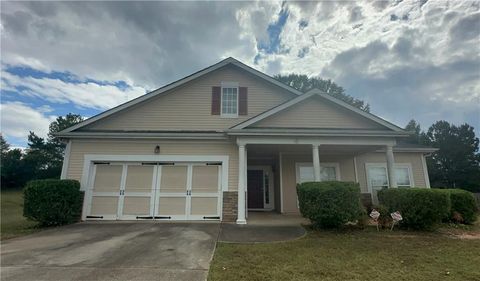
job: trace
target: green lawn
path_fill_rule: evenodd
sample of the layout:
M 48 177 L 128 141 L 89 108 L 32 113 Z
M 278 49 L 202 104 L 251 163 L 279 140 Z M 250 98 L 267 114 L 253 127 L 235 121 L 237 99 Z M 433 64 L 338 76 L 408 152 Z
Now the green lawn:
M 1 191 L 1 223 L 0 236 L 1 240 L 27 234 L 34 232 L 38 230 L 37 223 L 29 221 L 23 217 L 23 199 L 21 191 Z
M 310 231 L 305 238 L 288 242 L 265 244 L 236 244 L 218 243 L 209 274 L 208 280 L 324 280 L 436 280 L 480 280 L 480 239 L 465 240 L 448 237 L 446 233 L 451 233 L 448 229 L 441 232 L 429 233 L 398 231 L 377 231 L 373 229 L 350 231 Z M 468 231 L 478 234 L 478 226 L 469 227 Z M 457 233 L 458 229 L 452 232 Z

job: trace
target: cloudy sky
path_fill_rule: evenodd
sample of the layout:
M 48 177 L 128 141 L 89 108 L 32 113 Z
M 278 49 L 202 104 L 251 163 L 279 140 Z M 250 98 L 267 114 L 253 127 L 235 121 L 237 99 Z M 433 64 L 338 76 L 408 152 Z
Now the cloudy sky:
M 466 122 L 475 127 L 478 134 L 480 126 L 480 10 L 478 1 L 421 1 L 360 2 L 144 2 L 140 3 L 118 2 L 1 2 L 1 130 L 6 139 L 15 146 L 25 146 L 28 131 L 33 131 L 42 136 L 46 135 L 49 123 L 58 116 L 72 112 L 87 116 L 91 116 L 215 63 L 224 58 L 232 56 L 253 67 L 272 75 L 276 74 L 299 73 L 331 79 L 346 89 L 348 94 L 364 100 L 370 104 L 372 112 L 403 127 L 412 118 L 419 121 L 424 128 L 441 119 L 458 124 Z

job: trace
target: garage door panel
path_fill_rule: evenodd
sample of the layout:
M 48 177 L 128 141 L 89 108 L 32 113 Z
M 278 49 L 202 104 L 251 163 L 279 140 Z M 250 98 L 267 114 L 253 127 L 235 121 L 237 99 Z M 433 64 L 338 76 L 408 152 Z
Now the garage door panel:
M 160 197 L 159 202 L 158 214 L 161 216 L 164 215 L 177 215 L 181 216 L 186 214 L 186 204 L 187 202 L 186 197 Z
M 152 184 L 154 172 L 154 166 L 128 165 L 126 180 L 125 185 L 125 192 L 144 192 L 148 193 L 152 191 Z
M 95 177 L 93 187 L 94 192 L 115 192 L 120 189 L 123 166 L 119 165 L 97 165 L 96 168 Z
M 190 210 L 191 215 L 217 215 L 218 211 L 217 207 L 218 199 L 217 197 L 192 197 L 191 200 L 191 212 Z
M 88 207 L 87 219 L 114 219 L 129 220 L 154 218 L 156 219 L 187 220 L 219 219 L 221 204 L 221 165 L 207 165 L 203 163 L 177 163 L 162 165 L 141 165 L 140 163 L 124 162 L 125 163 L 96 164 L 92 181 L 92 186 L 89 193 L 91 197 Z
M 171 193 L 182 193 L 186 192 L 187 188 L 187 176 L 188 166 L 162 166 L 161 175 L 160 192 Z
M 118 206 L 118 196 L 104 196 L 98 197 L 94 196 L 92 199 L 91 208 L 90 214 L 94 216 L 107 215 L 115 215 L 117 214 Z
M 126 196 L 124 199 L 123 214 L 126 215 L 137 215 L 146 216 L 150 215 L 150 206 L 151 198 L 149 197 L 132 197 Z
M 192 193 L 207 193 L 218 192 L 219 186 L 219 166 L 192 166 Z

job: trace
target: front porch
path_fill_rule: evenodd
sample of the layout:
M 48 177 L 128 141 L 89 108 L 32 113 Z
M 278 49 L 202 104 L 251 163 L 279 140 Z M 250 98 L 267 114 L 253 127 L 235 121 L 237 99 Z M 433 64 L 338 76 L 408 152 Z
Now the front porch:
M 371 187 L 367 182 L 367 176 L 365 172 L 365 163 L 373 161 L 386 163 L 385 172 L 387 178 L 395 178 L 393 168 L 395 164 L 392 146 L 396 143 L 390 139 L 361 141 L 348 140 L 347 144 L 344 139 L 336 139 L 329 142 L 317 143 L 311 140 L 295 138 L 292 143 L 278 143 L 278 138 L 269 143 L 260 143 L 251 139 L 247 141 L 237 138 L 239 150 L 239 176 L 238 193 L 238 211 L 237 224 L 251 223 L 256 224 L 281 224 L 282 221 L 289 222 L 301 223 L 302 219 L 299 213 L 296 191 L 296 185 L 300 182 L 330 180 L 351 181 L 360 183 L 362 193 L 367 200 L 377 200 L 371 197 Z M 366 154 L 375 154 L 375 159 L 364 159 Z M 396 181 L 388 181 L 388 187 L 396 187 Z
M 299 214 L 282 214 L 275 211 L 248 211 L 248 217 L 247 217 L 249 225 L 270 226 L 293 226 L 306 225 L 310 222 Z

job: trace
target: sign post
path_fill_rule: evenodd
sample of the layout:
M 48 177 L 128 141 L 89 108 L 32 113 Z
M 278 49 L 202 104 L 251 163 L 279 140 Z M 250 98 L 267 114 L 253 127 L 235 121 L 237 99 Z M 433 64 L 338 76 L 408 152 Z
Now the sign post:
M 393 220 L 392 224 L 391 231 L 393 231 L 394 225 L 402 220 L 403 220 L 403 219 L 399 211 L 397 211 L 395 212 L 390 214 Z
M 377 231 L 379 231 L 379 224 L 378 220 L 380 216 L 380 214 L 376 209 L 372 209 L 372 210 L 369 216 L 373 219 L 376 224 Z

